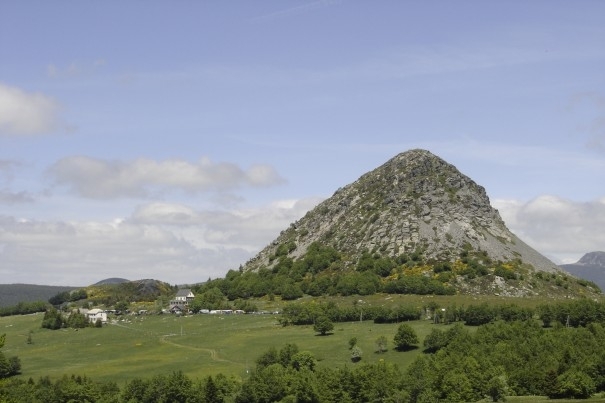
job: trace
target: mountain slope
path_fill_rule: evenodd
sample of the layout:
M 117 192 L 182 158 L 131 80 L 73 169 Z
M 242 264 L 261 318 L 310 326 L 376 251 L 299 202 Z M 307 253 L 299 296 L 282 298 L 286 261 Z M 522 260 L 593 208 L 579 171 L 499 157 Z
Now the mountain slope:
M 547 273 L 539 279 L 565 275 L 555 264 L 530 247 L 508 230 L 497 210 L 492 207 L 484 189 L 447 162 L 425 150 L 411 150 L 398 155 L 374 170 L 362 176 L 356 181 L 340 189 L 284 231 L 270 244 L 244 265 L 243 271 L 252 271 L 275 267 L 282 258 L 301 259 L 306 255 L 310 245 L 319 244 L 331 247 L 340 253 L 344 262 L 342 269 L 353 270 L 366 253 L 393 258 L 421 254 L 424 262 L 455 262 L 471 253 L 481 257 L 479 264 L 492 265 L 490 274 L 496 262 L 515 262 L 517 268 L 523 266 L 526 273 Z M 469 290 L 469 284 L 458 276 L 449 283 L 458 282 L 457 290 Z M 532 294 L 525 282 L 521 295 Z M 437 274 L 425 270 L 424 276 Z M 523 278 L 519 272 L 516 278 Z M 465 258 L 464 265 L 470 262 Z
M 424 150 L 413 150 L 398 155 L 380 167 L 362 176 L 355 182 L 341 189 L 283 232 L 255 258 L 246 264 L 245 269 L 254 269 L 263 265 L 270 266 L 269 258 L 282 243 L 294 242 L 297 247 L 288 254 L 293 257 L 301 257 L 312 242 L 317 241 L 328 244 L 350 255 L 353 260 L 364 250 L 378 250 L 392 256 L 422 248 L 426 257 L 447 260 L 456 257 L 466 244 L 474 249 L 486 251 L 492 259 L 509 260 L 519 258 L 532 265 L 538 270 L 553 272 L 557 271 L 556 265 L 523 242 L 507 229 L 498 212 L 491 205 L 484 189 L 459 171 L 452 165 Z
M 587 253 L 577 262 L 573 264 L 566 264 L 559 266 L 564 270 L 577 277 L 585 279 L 593 282 L 599 286 L 601 290 L 605 290 L 605 252 L 599 251 Z
M 80 287 L 60 286 L 37 285 L 29 284 L 0 284 L 0 307 L 13 306 L 20 302 L 25 302 L 46 301 L 51 297 L 61 292 L 74 290 Z

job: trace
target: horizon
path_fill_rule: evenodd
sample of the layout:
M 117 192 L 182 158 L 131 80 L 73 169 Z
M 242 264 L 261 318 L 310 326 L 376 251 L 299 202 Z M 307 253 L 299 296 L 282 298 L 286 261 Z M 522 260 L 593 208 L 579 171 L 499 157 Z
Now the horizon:
M 300 0 L 220 3 L 188 2 L 174 4 L 154 0 L 143 3 L 3 2 L 0 6 L 0 181 L 0 283 L 53 285 L 90 284 L 107 277 L 156 278 L 174 285 L 202 282 L 238 268 L 318 203 L 401 152 L 419 147 L 430 151 L 485 188 L 493 206 L 513 233 L 556 264 L 575 263 L 588 252 L 605 250 L 605 75 L 605 29 L 600 18 L 605 12 L 605 2 L 536 1 L 528 4 L 471 1 L 419 3 L 359 3 L 343 0 Z

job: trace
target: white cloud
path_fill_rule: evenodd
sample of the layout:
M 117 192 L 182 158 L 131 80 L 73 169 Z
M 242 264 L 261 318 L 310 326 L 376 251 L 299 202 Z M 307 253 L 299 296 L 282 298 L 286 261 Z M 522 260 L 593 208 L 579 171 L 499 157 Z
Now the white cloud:
M 103 199 L 121 197 L 145 197 L 155 192 L 162 192 L 170 190 L 181 190 L 194 193 L 208 191 L 227 191 L 242 186 L 260 187 L 277 185 L 285 182 L 274 169 L 267 165 L 253 165 L 247 171 L 232 163 L 214 163 L 205 157 L 195 164 L 179 159 L 159 161 L 141 158 L 133 161 L 110 161 L 81 156 L 74 156 L 61 159 L 48 170 L 58 184 L 66 185 L 83 197 Z
M 60 126 L 59 120 L 57 115 L 60 107 L 57 101 L 41 93 L 29 93 L 17 88 L 0 83 L 0 135 L 30 135 L 47 133 L 56 129 Z
M 260 208 L 243 210 L 197 211 L 185 205 L 165 203 L 152 203 L 138 208 L 132 216 L 133 223 L 149 225 L 167 226 L 172 228 L 191 242 L 201 247 L 219 246 L 224 247 L 237 247 L 252 252 L 258 251 L 292 223 L 300 218 L 308 211 L 321 201 L 317 197 L 308 199 L 280 201 L 274 202 L 269 205 Z
M 299 218 L 319 200 L 313 199 L 307 200 L 280 202 L 255 209 L 243 211 L 199 211 L 184 205 L 164 203 L 154 203 L 138 208 L 130 218 L 105 221 L 62 221 L 20 220 L 13 217 L 0 216 L 0 274 L 5 282 L 30 282 L 34 279 L 40 284 L 87 285 L 108 277 L 124 277 L 130 279 L 154 278 L 171 283 L 191 283 L 205 281 L 209 277 L 223 277 L 229 269 L 236 269 L 276 237 L 280 231 Z
M 586 253 L 605 249 L 605 234 L 602 230 L 605 226 L 605 198 L 589 202 L 577 202 L 550 195 L 544 195 L 527 202 L 522 202 L 514 200 L 496 200 L 492 203 L 500 212 L 508 227 L 522 239 L 546 256 L 563 263 L 573 263 Z
M 82 285 L 91 284 L 104 278 L 117 276 L 131 279 L 154 278 L 173 283 L 195 282 L 224 274 L 228 268 L 235 268 L 246 257 L 246 252 L 235 249 L 218 250 L 197 248 L 169 231 L 157 226 L 137 225 L 126 222 L 61 222 L 21 221 L 0 216 L 0 247 L 3 264 L 0 273 L 5 282 L 35 282 L 43 284 Z

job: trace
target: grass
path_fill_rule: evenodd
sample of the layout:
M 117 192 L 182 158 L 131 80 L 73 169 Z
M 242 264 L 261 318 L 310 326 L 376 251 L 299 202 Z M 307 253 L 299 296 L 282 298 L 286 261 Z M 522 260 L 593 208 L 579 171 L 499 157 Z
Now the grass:
M 398 324 L 375 324 L 369 321 L 360 322 L 336 323 L 332 335 L 317 336 L 311 326 L 279 326 L 275 315 L 200 315 L 180 317 L 169 315 L 156 315 L 129 317 L 127 321 L 98 328 L 50 330 L 40 328 L 42 314 L 0 318 L 0 334 L 6 333 L 6 344 L 2 350 L 6 356 L 19 356 L 22 364 L 22 377 L 35 379 L 47 375 L 54 379 L 66 374 L 88 375 L 102 381 L 114 381 L 120 384 L 135 377 L 145 378 L 158 374 L 180 370 L 194 378 L 221 373 L 244 379 L 248 371 L 254 367 L 256 358 L 272 347 L 279 349 L 287 343 L 296 343 L 301 351 L 310 351 L 318 361 L 318 365 L 334 366 L 355 365 L 350 361 L 349 341 L 353 336 L 364 353 L 361 362 L 390 361 L 404 368 L 421 352 L 421 348 L 407 352 L 394 351 L 392 343 Z M 410 321 L 421 341 L 434 325 L 427 321 Z M 376 340 L 384 335 L 389 343 L 387 352 L 377 354 Z M 26 342 L 31 329 L 33 344 Z
M 279 349 L 287 343 L 296 343 L 301 351 L 309 351 L 318 359 L 318 364 L 335 367 L 354 364 L 350 361 L 349 340 L 353 337 L 357 338 L 357 344 L 363 351 L 362 363 L 383 360 L 395 363 L 403 370 L 422 352 L 420 348 L 406 352 L 394 351 L 392 341 L 397 329 L 398 324 L 375 324 L 370 321 L 337 323 L 331 335 L 317 336 L 311 326 L 280 327 L 276 315 L 200 315 L 180 317 L 168 315 L 128 316 L 125 320 L 99 328 L 51 330 L 41 329 L 42 314 L 0 317 L 0 334 L 7 333 L 6 344 L 2 350 L 6 356 L 19 356 L 22 364 L 22 378 L 36 378 L 48 375 L 52 378 L 74 374 L 92 376 L 96 379 L 121 383 L 136 377 L 145 378 L 157 374 L 180 370 L 194 378 L 221 373 L 245 379 L 248 370 L 254 367 L 256 358 L 272 347 Z M 538 299 L 513 299 L 501 297 L 445 296 L 377 295 L 358 297 L 331 297 L 339 306 L 352 305 L 355 301 L 363 306 L 383 306 L 410 305 L 422 308 L 432 301 L 444 307 L 455 303 L 459 306 L 485 302 L 497 304 L 511 303 L 533 307 L 545 301 Z M 417 333 L 421 342 L 434 325 L 429 320 L 409 322 Z M 284 303 L 278 299 L 274 301 L 257 301 L 261 308 L 272 312 L 283 308 Z M 383 335 L 388 341 L 387 352 L 377 354 L 376 340 Z M 32 331 L 33 344 L 27 344 L 27 336 Z M 320 302 L 324 298 L 314 298 Z

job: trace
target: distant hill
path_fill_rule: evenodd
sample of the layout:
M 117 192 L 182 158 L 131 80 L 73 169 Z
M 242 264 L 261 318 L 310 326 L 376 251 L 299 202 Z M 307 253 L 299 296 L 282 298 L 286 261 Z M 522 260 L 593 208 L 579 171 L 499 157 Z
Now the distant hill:
M 100 281 L 92 285 L 94 286 L 98 286 L 108 284 L 117 284 L 129 282 L 130 280 L 122 278 L 109 278 Z
M 44 285 L 22 284 L 0 284 L 0 307 L 14 306 L 20 302 L 46 301 L 53 296 L 61 292 L 78 289 L 81 287 L 65 286 L 52 286 Z
M 577 277 L 585 279 L 593 282 L 599 286 L 601 290 L 605 290 L 605 252 L 601 251 L 596 251 L 587 253 L 577 262 L 573 264 L 566 264 L 559 266 L 564 270 Z
M 592 295 L 596 291 L 570 277 L 555 264 L 525 243 L 509 230 L 497 211 L 491 205 L 485 189 L 452 165 L 428 151 L 415 149 L 397 155 L 379 167 L 363 175 L 356 181 L 339 189 L 335 193 L 281 232 L 279 236 L 243 266 L 243 271 L 266 273 L 265 269 L 299 281 L 305 289 L 355 289 L 339 280 L 344 276 L 351 276 L 349 283 L 371 282 L 388 293 L 390 289 L 408 290 L 410 282 L 426 283 L 437 280 L 445 287 L 458 293 L 527 296 L 537 295 L 568 298 L 579 295 Z M 331 256 L 317 248 L 332 248 Z
M 85 288 L 88 298 L 102 304 L 109 306 L 121 301 L 135 302 L 150 301 L 154 301 L 160 297 L 167 297 L 172 296 L 176 293 L 177 289 L 169 284 L 158 280 L 150 279 L 137 280 L 121 282 L 107 283 L 89 286 Z

